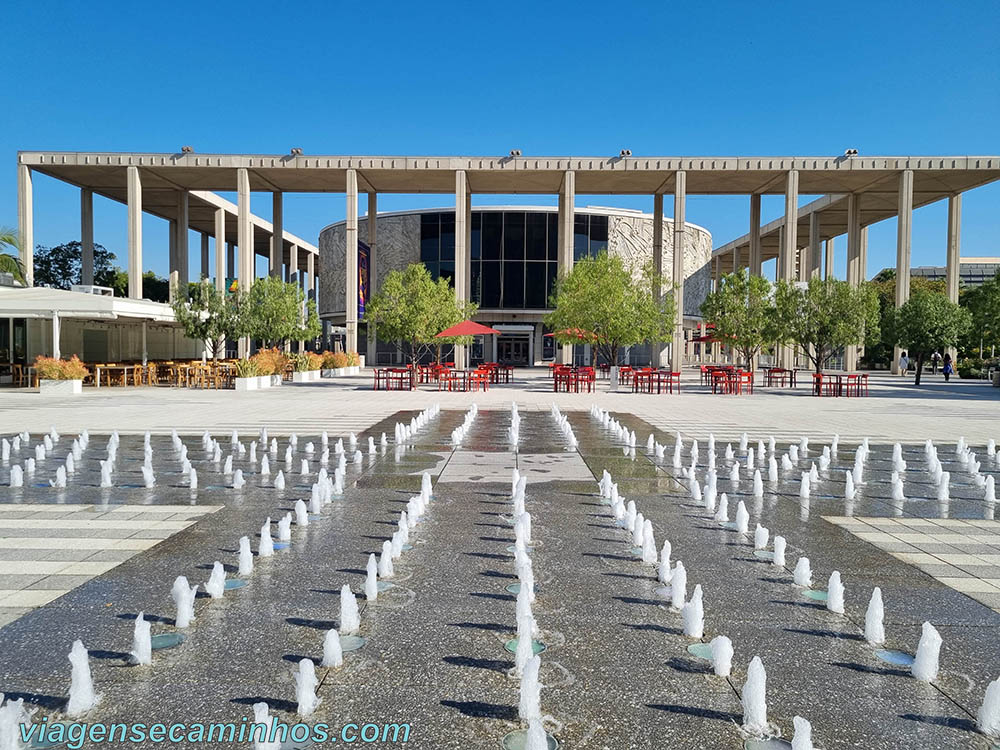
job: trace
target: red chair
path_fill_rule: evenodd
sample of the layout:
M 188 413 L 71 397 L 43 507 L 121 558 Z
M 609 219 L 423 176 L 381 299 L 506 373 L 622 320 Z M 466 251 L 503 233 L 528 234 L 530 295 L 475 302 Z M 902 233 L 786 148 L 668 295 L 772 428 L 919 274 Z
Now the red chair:
M 845 395 L 849 397 L 852 395 L 857 396 L 868 395 L 868 373 L 854 373 L 847 375 L 847 380 L 846 384 Z
M 594 368 L 590 367 L 582 367 L 574 374 L 575 386 L 575 391 L 579 392 L 584 388 L 588 393 L 593 392 L 596 379 L 596 374 Z
M 752 395 L 754 391 L 754 385 L 753 372 L 749 371 L 739 371 L 737 374 L 736 393 L 747 393 Z
M 822 373 L 812 373 L 813 387 L 813 395 L 817 396 L 821 396 L 824 382 L 824 378 Z
M 735 378 L 731 376 L 731 373 L 725 370 L 717 370 L 712 372 L 712 390 L 713 394 L 717 393 L 722 394 L 734 394 Z

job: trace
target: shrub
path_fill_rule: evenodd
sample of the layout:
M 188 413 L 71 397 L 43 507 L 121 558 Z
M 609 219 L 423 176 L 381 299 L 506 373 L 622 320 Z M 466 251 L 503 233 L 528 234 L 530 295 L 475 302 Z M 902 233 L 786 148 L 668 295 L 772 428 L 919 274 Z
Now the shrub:
M 270 375 L 283 374 L 290 359 L 283 352 L 276 348 L 259 350 L 250 360 L 256 363 L 260 375 Z
M 348 356 L 342 352 L 331 353 L 327 352 L 324 357 L 324 367 L 331 369 L 340 369 L 348 366 Z
M 348 362 L 348 366 L 354 367 L 360 365 L 360 360 L 359 356 L 357 352 L 348 352 L 347 355 Z
M 309 370 L 309 365 L 310 363 L 308 358 L 305 354 L 297 353 L 293 353 L 289 355 L 289 359 L 295 372 L 304 372 Z
M 83 379 L 89 375 L 89 369 L 74 354 L 68 361 L 39 355 L 35 362 L 36 373 L 40 379 L 63 380 Z
M 255 377 L 261 374 L 257 363 L 252 359 L 250 359 L 237 361 L 235 366 L 236 376 L 242 378 Z
M 306 352 L 304 355 L 308 361 L 308 365 L 307 369 L 310 371 L 320 370 L 323 366 L 324 361 L 324 357 L 314 352 Z

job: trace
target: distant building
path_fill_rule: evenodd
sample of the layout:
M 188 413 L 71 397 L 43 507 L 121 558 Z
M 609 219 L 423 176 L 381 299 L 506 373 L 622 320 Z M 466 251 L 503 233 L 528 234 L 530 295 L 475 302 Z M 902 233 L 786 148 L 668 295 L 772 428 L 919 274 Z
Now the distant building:
M 959 259 L 959 287 L 973 287 L 978 286 L 994 278 L 1000 270 L 1000 257 L 965 257 Z M 911 278 L 918 277 L 933 281 L 946 281 L 946 266 L 920 266 L 911 268 Z M 886 267 L 874 277 L 876 280 L 890 274 L 894 270 Z

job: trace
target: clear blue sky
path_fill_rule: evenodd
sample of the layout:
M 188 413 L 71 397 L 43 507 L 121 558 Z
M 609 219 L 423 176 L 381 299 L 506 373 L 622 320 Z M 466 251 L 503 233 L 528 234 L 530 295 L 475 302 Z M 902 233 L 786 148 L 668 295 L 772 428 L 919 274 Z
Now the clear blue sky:
M 200 152 L 286 153 L 294 145 L 314 154 L 502 154 L 519 147 L 527 155 L 615 155 L 624 147 L 639 155 L 837 155 L 850 146 L 867 155 L 1000 154 L 1000 2 L 994 0 L 810 3 L 793 2 L 521 3 L 221 3 L 15 2 L 6 5 L 7 28 L 0 58 L 8 111 L 0 127 L 0 149 L 9 166 L 0 185 L 0 224 L 16 225 L 16 150 L 174 151 L 188 143 Z M 78 190 L 40 175 L 35 178 L 35 242 L 50 245 L 80 238 Z M 963 255 L 1000 255 L 1000 185 L 967 193 L 964 204 Z M 711 230 L 716 246 L 748 231 L 748 200 L 744 197 L 690 197 L 687 218 Z M 326 194 L 286 196 L 285 227 L 314 242 L 321 227 L 344 216 L 344 197 Z M 945 217 L 943 204 L 916 211 L 913 232 L 913 265 L 944 264 Z M 97 198 L 94 237 L 124 260 L 126 235 L 124 206 Z M 869 274 L 895 261 L 895 220 L 871 228 Z M 147 216 L 144 235 L 146 268 L 166 273 L 166 223 Z M 450 204 L 451 196 L 384 196 L 380 210 Z M 651 208 L 652 199 L 579 195 L 577 203 Z M 781 215 L 781 198 L 764 199 L 764 222 Z M 255 196 L 253 210 L 269 217 L 270 196 Z M 503 202 L 503 196 L 476 196 L 476 204 Z M 192 240 L 192 270 L 199 269 L 198 244 Z M 843 275 L 845 244 L 840 242 L 837 267 Z M 538 196 L 534 202 L 554 203 L 554 197 Z

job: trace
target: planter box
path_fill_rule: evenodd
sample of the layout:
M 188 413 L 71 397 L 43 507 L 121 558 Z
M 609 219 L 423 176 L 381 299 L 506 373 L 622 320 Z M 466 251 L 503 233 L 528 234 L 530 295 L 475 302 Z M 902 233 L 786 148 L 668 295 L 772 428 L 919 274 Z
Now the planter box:
M 300 383 L 315 382 L 319 380 L 320 376 L 320 370 L 316 370 L 314 371 L 306 371 L 302 372 L 296 371 L 292 373 L 292 383 Z
M 234 378 L 235 386 L 235 390 L 238 392 L 253 391 L 258 390 L 260 377 L 256 376 L 251 377 L 238 377 Z
M 39 393 L 42 395 L 63 396 L 72 395 L 78 395 L 82 393 L 83 379 L 63 380 L 40 379 L 39 384 Z
M 327 368 L 322 370 L 322 377 L 341 377 L 352 373 L 351 372 L 352 368 Z
M 270 387 L 278 387 L 282 385 L 282 375 L 278 374 L 267 376 L 263 376 L 270 379 Z

